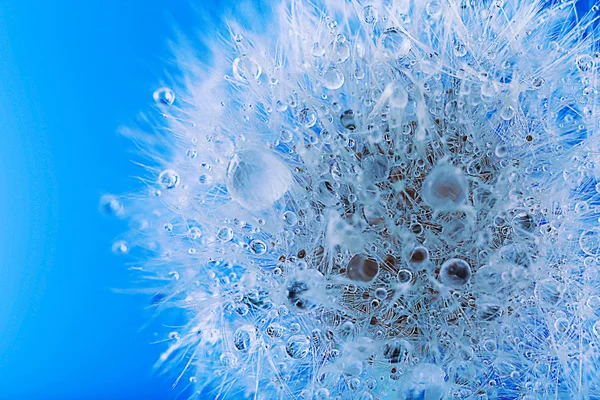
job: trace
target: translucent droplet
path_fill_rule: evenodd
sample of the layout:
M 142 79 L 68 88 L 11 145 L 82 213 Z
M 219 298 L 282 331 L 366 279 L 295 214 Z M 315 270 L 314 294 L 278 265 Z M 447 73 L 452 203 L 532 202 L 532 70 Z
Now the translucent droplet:
M 246 353 L 252 350 L 255 344 L 256 340 L 256 332 L 254 327 L 248 325 L 238 328 L 234 334 L 233 342 L 235 347 L 238 351 Z
M 423 184 L 421 194 L 425 203 L 434 209 L 440 211 L 452 211 L 460 208 L 467 199 L 468 195 L 468 184 L 460 169 L 449 165 L 442 165 L 434 168 L 427 176 Z
M 116 254 L 127 254 L 129 251 L 129 247 L 126 241 L 120 240 L 113 242 L 112 249 L 112 251 Z
M 410 53 L 412 46 L 409 39 L 401 32 L 399 28 L 392 27 L 385 30 L 381 38 L 382 49 L 385 55 L 391 58 L 398 59 L 404 58 Z
M 382 287 L 375 289 L 375 297 L 379 298 L 380 299 L 384 299 L 387 297 L 388 293 L 387 289 L 383 287 Z
M 439 19 L 442 14 L 442 9 L 441 5 L 438 1 L 434 0 L 427 2 L 426 9 L 426 11 L 430 18 L 431 18 L 435 20 Z
M 576 64 L 579 70 L 583 72 L 585 72 L 590 71 L 593 67 L 593 63 L 594 63 L 593 59 L 590 55 L 584 54 L 576 58 Z
M 515 115 L 515 111 L 513 107 L 509 105 L 510 106 L 507 106 L 503 107 L 500 113 L 501 118 L 507 121 L 511 120 L 514 116 Z
M 423 246 L 417 246 L 412 250 L 409 261 L 411 265 L 421 265 L 425 263 L 429 260 L 429 252 L 427 248 Z
M 199 239 L 202 235 L 200 228 L 196 227 L 192 227 L 188 229 L 188 235 L 190 239 L 195 240 Z
M 113 195 L 107 194 L 109 195 L 103 195 L 100 200 L 100 209 L 104 214 L 114 216 L 121 216 L 124 212 L 124 208 L 122 203 L 118 197 Z
M 286 351 L 289 356 L 295 359 L 300 359 L 304 358 L 309 354 L 310 350 L 310 340 L 304 335 L 295 335 L 290 337 L 286 345 Z
M 541 303 L 546 306 L 555 306 L 562 298 L 564 291 L 564 286 L 553 278 L 550 278 L 537 282 L 534 289 L 534 294 Z
M 313 108 L 308 107 L 303 109 L 302 109 L 299 114 L 299 120 L 302 125 L 307 128 L 311 128 L 312 127 L 316 124 L 317 120 L 317 115 Z
M 600 236 L 598 232 L 594 231 L 585 231 L 580 234 L 579 243 L 580 247 L 584 253 L 593 256 L 600 256 Z
M 228 352 L 224 353 L 220 356 L 220 358 L 221 364 L 228 368 L 233 368 L 237 366 L 238 362 L 237 358 L 234 354 Z
M 298 218 L 296 214 L 292 211 L 287 211 L 283 213 L 283 219 L 287 226 L 293 226 L 297 224 L 298 220 Z
M 172 189 L 178 186 L 180 182 L 180 177 L 174 170 L 168 169 L 160 173 L 158 178 L 158 182 L 163 188 L 168 189 Z
M 544 78 L 540 77 L 534 77 L 532 81 L 532 88 L 535 90 L 539 89 L 543 86 L 545 82 Z
M 280 326 L 282 325 L 275 323 L 271 323 L 266 329 L 266 331 L 267 335 L 273 338 L 280 338 L 283 336 L 284 330 L 283 326 Z
M 286 129 L 285 129 L 280 132 L 279 140 L 283 143 L 288 143 L 292 141 L 293 137 L 293 133 L 290 131 Z
M 262 73 L 262 68 L 254 58 L 244 55 L 235 59 L 232 66 L 234 77 L 239 80 L 248 80 L 252 79 L 257 80 L 259 79 Z
M 460 44 L 456 44 L 454 48 L 454 54 L 458 57 L 464 57 L 467 53 L 467 48 L 465 45 L 458 43 Z
M 494 153 L 498 158 L 503 158 L 507 155 L 508 151 L 508 146 L 507 146 L 504 144 L 498 144 L 500 145 L 496 146 Z
M 211 184 L 213 180 L 212 176 L 205 174 L 201 175 L 200 175 L 198 179 L 199 183 L 203 185 L 209 185 Z
M 231 228 L 227 227 L 223 227 L 218 230 L 217 235 L 217 239 L 223 242 L 227 242 L 232 240 L 234 235 L 233 231 Z
M 471 277 L 471 266 L 465 261 L 458 258 L 453 258 L 444 262 L 441 267 L 439 274 L 440 280 L 446 287 L 455 288 L 462 287 L 468 283 Z
M 171 105 L 173 104 L 175 100 L 175 96 L 174 92 L 170 89 L 165 87 L 163 87 L 154 91 L 153 96 L 154 101 L 160 104 Z
M 336 90 L 342 87 L 344 83 L 345 79 L 343 74 L 336 66 L 332 66 L 327 68 L 323 74 L 322 81 L 325 88 L 332 90 Z
M 363 19 L 365 22 L 369 24 L 376 23 L 378 19 L 379 14 L 378 9 L 371 5 L 368 5 L 363 8 Z
M 283 196 L 292 184 L 292 175 L 288 167 L 278 158 L 268 151 L 248 150 L 235 154 L 228 166 L 226 187 L 233 200 L 249 210 L 260 210 L 269 207 Z
M 340 117 L 340 121 L 343 127 L 353 132 L 356 128 L 355 117 L 354 111 L 350 109 L 348 109 L 342 113 Z
M 249 246 L 251 252 L 255 255 L 261 255 L 265 254 L 267 250 L 267 246 L 266 245 L 263 241 L 256 239 L 252 241 L 251 242 Z
M 378 264 L 375 260 L 371 259 L 359 254 L 355 254 L 352 258 L 348 264 L 347 269 L 347 276 L 351 279 L 357 281 L 368 282 L 374 279 L 379 272 L 379 268 Z

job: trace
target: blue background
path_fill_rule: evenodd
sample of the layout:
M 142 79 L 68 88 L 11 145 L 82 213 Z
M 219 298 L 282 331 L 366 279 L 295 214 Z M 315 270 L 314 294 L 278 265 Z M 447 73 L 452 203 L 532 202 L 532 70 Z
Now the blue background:
M 139 112 L 147 110 L 154 90 L 163 77 L 169 57 L 168 40 L 173 38 L 174 26 L 191 35 L 201 19 L 217 19 L 223 4 L 206 1 L 192 9 L 187 2 L 132 0 L 127 1 L 1 0 L 0 5 L 0 399 L 171 399 L 182 391 L 183 386 L 172 389 L 173 376 L 156 377 L 151 368 L 164 347 L 150 344 L 155 338 L 153 329 L 140 329 L 151 317 L 147 295 L 114 294 L 112 289 L 133 287 L 133 277 L 124 265 L 124 260 L 112 254 L 110 248 L 113 239 L 126 229 L 126 223 L 103 216 L 98 210 L 99 197 L 106 192 L 120 193 L 132 191 L 139 186 L 134 178 L 139 172 L 130 161 L 136 159 L 131 143 L 116 133 L 120 125 L 131 125 Z
M 201 2 L 199 15 L 186 2 L 131 0 L 77 1 L 1 0 L 0 5 L 0 399 L 160 399 L 187 398 L 182 387 L 171 389 L 173 376 L 155 377 L 151 368 L 162 348 L 149 343 L 155 340 L 153 329 L 139 329 L 150 319 L 147 296 L 116 294 L 110 289 L 132 287 L 132 277 L 121 260 L 110 252 L 111 241 L 127 228 L 124 223 L 103 217 L 98 211 L 98 199 L 105 192 L 121 193 L 135 190 L 138 172 L 131 162 L 135 157 L 129 142 L 115 133 L 119 126 L 131 124 L 135 115 L 148 107 L 154 89 L 163 76 L 169 53 L 166 40 L 173 38 L 173 25 L 191 35 L 201 17 L 217 21 L 224 5 L 217 0 Z

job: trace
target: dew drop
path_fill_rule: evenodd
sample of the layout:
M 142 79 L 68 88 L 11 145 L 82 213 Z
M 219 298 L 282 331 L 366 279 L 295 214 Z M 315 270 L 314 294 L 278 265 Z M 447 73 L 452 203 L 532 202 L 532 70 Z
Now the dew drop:
M 261 210 L 270 206 L 282 197 L 292 184 L 292 175 L 287 166 L 277 157 L 267 151 L 247 150 L 234 155 L 229 164 L 227 172 L 227 189 L 233 200 L 249 210 Z
M 288 339 L 286 346 L 286 351 L 289 356 L 295 359 L 300 359 L 304 358 L 309 354 L 310 348 L 310 340 L 304 335 L 294 335 Z
M 172 105 L 173 104 L 175 100 L 175 96 L 174 92 L 170 89 L 165 87 L 163 87 L 154 91 L 153 96 L 154 101 L 160 104 L 168 105 Z
M 246 80 L 246 81 L 251 79 L 258 80 L 262 73 L 262 68 L 255 59 L 246 55 L 242 55 L 242 56 L 235 59 L 232 66 L 234 77 L 239 80 Z
M 217 235 L 217 239 L 223 242 L 227 242 L 232 240 L 234 235 L 233 231 L 231 228 L 227 227 L 223 227 L 218 230 Z
M 399 28 L 392 27 L 385 30 L 381 38 L 381 43 L 382 49 L 385 55 L 390 58 L 399 59 L 406 57 L 412 49 L 412 46 L 408 38 L 401 32 Z
M 178 186 L 180 182 L 180 177 L 174 170 L 168 169 L 160 173 L 158 178 L 158 182 L 163 188 L 168 189 L 172 189 Z
M 336 66 L 332 66 L 327 68 L 323 74 L 322 81 L 325 88 L 332 90 L 336 90 L 342 87 L 344 83 L 345 79 L 343 74 Z
M 439 275 L 442 283 L 446 286 L 452 288 L 457 288 L 466 285 L 469 281 L 471 277 L 471 266 L 465 261 L 458 258 L 453 258 L 444 262 L 440 269 Z

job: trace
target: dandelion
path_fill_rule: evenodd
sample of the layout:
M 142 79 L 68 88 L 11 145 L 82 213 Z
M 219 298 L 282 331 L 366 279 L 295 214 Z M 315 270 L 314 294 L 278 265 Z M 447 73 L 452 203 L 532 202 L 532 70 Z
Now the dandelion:
M 159 118 L 147 120 L 154 129 L 140 141 L 149 160 L 144 194 L 123 199 L 125 206 L 108 196 L 102 206 L 116 214 L 125 209 L 134 222 L 130 235 L 116 247 L 162 285 L 156 307 L 183 309 L 187 320 L 158 361 L 189 377 L 197 398 L 317 399 L 600 398 L 600 264 L 599 123 L 597 6 L 584 14 L 575 2 L 430 0 L 319 1 L 287 0 L 274 6 L 270 19 L 267 30 L 259 33 L 231 24 L 231 40 L 209 44 L 213 58 L 211 66 L 182 57 L 180 83 L 154 93 Z

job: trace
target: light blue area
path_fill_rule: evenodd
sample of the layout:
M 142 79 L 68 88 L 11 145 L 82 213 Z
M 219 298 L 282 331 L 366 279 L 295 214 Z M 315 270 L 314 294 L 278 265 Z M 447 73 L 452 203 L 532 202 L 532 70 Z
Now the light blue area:
M 167 41 L 172 38 L 174 23 L 185 32 L 198 23 L 188 2 L 142 1 L 43 1 L 3 0 L 0 6 L 0 232 L 0 399 L 170 399 L 180 393 L 185 385 L 172 389 L 173 376 L 153 377 L 152 366 L 163 347 L 151 344 L 156 328 L 139 329 L 150 319 L 148 296 L 116 294 L 111 289 L 132 287 L 134 276 L 110 250 L 111 241 L 127 228 L 123 223 L 107 218 L 98 212 L 98 200 L 104 192 L 129 192 L 139 187 L 134 176 L 140 173 L 131 163 L 135 158 L 132 143 L 116 134 L 118 126 L 131 124 L 138 113 L 148 108 L 153 91 L 164 76 L 169 57 Z M 198 6 L 216 13 L 216 0 Z

